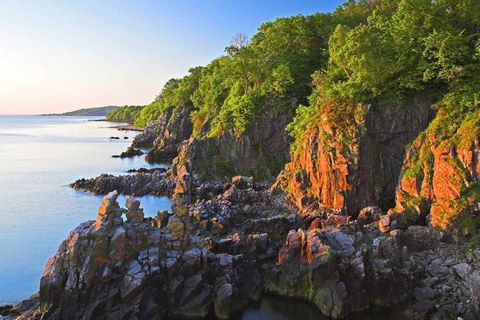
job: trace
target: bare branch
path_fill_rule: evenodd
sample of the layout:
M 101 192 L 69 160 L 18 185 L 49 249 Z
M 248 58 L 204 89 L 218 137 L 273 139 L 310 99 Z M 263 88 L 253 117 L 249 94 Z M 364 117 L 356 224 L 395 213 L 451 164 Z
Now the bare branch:
M 248 36 L 244 33 L 237 33 L 232 39 L 229 46 L 239 49 L 247 46 L 249 42 L 249 40 Z

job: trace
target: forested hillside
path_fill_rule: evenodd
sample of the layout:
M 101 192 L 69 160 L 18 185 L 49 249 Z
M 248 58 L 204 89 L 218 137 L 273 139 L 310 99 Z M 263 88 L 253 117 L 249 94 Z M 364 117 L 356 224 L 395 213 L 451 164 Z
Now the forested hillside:
M 120 121 L 132 123 L 137 115 L 141 110 L 143 106 L 126 105 L 121 107 L 117 109 L 110 112 L 106 115 L 106 119 L 110 121 Z
M 451 219 L 466 210 L 479 199 L 478 141 L 480 124 L 480 38 L 480 3 L 476 1 L 450 1 L 405 0 L 365 2 L 365 20 L 356 27 L 338 25 L 329 40 L 329 60 L 327 68 L 314 73 L 313 80 L 315 88 L 307 106 L 298 108 L 296 116 L 287 129 L 295 139 L 292 148 L 292 161 L 287 168 L 285 187 L 298 203 L 315 203 L 338 209 L 346 209 L 352 213 L 367 205 L 380 205 L 388 210 L 396 197 L 396 209 L 390 214 L 410 212 L 411 221 L 424 220 L 430 212 L 433 225 L 447 227 L 452 223 Z M 409 150 L 403 171 L 397 159 L 403 159 L 403 150 L 418 135 Z M 293 178 L 294 174 L 302 176 L 306 184 L 303 189 Z M 422 120 L 431 109 L 434 119 L 430 124 Z M 400 173 L 401 184 L 396 195 L 394 193 Z M 398 145 L 402 135 L 408 135 Z
M 454 172 L 461 172 L 453 188 L 458 191 L 454 197 L 464 205 L 442 203 L 431 191 L 405 189 L 396 185 L 410 181 L 433 189 L 434 151 L 465 147 L 473 153 L 479 125 L 480 3 L 469 0 L 396 0 L 368 1 L 347 1 L 332 13 L 282 18 L 263 24 L 251 39 L 239 33 L 225 50 L 225 54 L 206 66 L 192 68 L 185 77 L 168 81 L 154 102 L 132 115 L 134 124 L 142 126 L 150 125 L 148 132 L 160 135 L 146 159 L 153 161 L 169 161 L 179 153 L 177 162 L 188 163 L 190 170 L 206 177 L 217 177 L 245 174 L 271 180 L 289 162 L 277 183 L 302 209 L 328 208 L 354 213 L 368 205 L 379 205 L 386 210 L 396 205 L 396 211 L 415 210 L 423 219 L 432 207 L 448 217 L 465 209 L 477 193 L 476 174 L 473 167 L 465 172 L 455 151 L 451 151 Z
M 107 106 L 103 107 L 85 108 L 77 110 L 63 113 L 55 114 L 46 114 L 49 116 L 105 116 L 110 113 L 113 112 L 119 108 L 118 106 Z

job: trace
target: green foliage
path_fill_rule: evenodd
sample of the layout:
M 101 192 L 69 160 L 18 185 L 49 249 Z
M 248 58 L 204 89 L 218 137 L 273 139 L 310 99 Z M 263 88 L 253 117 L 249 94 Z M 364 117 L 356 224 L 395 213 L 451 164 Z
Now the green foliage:
M 309 100 L 309 107 L 299 107 L 296 116 L 288 128 L 289 133 L 296 139 L 294 145 L 303 141 L 305 130 L 319 122 L 325 105 L 338 104 L 337 110 L 328 116 L 332 117 L 343 112 L 340 107 L 347 101 L 354 103 L 373 103 L 377 98 L 397 100 L 419 91 L 434 87 L 445 94 L 437 106 L 437 117 L 428 130 L 435 132 L 440 142 L 455 136 L 454 144 L 468 143 L 476 132 L 474 120 L 479 118 L 480 93 L 480 40 L 478 34 L 480 26 L 480 2 L 471 0 L 385 0 L 381 1 L 349 1 L 335 11 L 333 18 L 337 24 L 328 41 L 329 59 L 327 67 L 314 75 L 315 88 Z M 421 150 L 413 166 L 405 171 L 405 175 L 413 177 L 423 173 L 422 166 L 431 160 L 431 155 L 425 150 Z M 465 128 L 461 134 L 456 134 L 461 125 Z
M 106 119 L 110 121 L 120 121 L 125 122 L 132 123 L 136 116 L 140 111 L 143 107 L 141 106 L 130 106 L 126 105 L 124 106 L 119 108 L 107 114 Z
M 186 77 L 168 81 L 162 91 L 152 103 L 141 110 L 134 119 L 134 124 L 143 126 L 170 109 L 177 110 L 187 107 L 192 107 L 191 117 L 193 128 L 193 136 L 207 134 L 211 137 L 230 131 L 238 136 L 244 134 L 262 113 L 272 109 L 293 114 L 298 104 L 307 104 L 307 99 L 311 92 L 311 76 L 314 71 L 326 67 L 328 60 L 328 39 L 339 23 L 353 27 L 366 20 L 366 16 L 372 9 L 368 1 L 351 1 L 331 14 L 316 14 L 309 16 L 300 15 L 287 18 L 281 18 L 262 24 L 249 43 L 245 37 L 241 37 L 225 50 L 227 54 L 214 60 L 205 67 L 192 69 Z
M 170 79 L 164 86 L 161 92 L 152 103 L 144 107 L 137 115 L 134 120 L 134 124 L 138 126 L 144 126 L 153 120 L 157 119 L 162 114 L 168 110 L 172 110 L 176 112 L 186 107 L 192 107 L 193 105 L 191 98 L 192 94 L 197 90 L 202 67 L 197 67 L 195 68 L 191 68 L 188 75 L 180 79 Z
M 468 215 L 464 215 L 457 219 L 456 223 L 457 225 L 457 230 L 461 232 L 463 236 L 471 236 L 477 234 L 478 228 L 478 219 L 472 216 Z
M 217 136 L 229 130 L 238 135 L 244 134 L 250 124 L 254 123 L 258 115 L 270 108 L 295 110 L 296 102 L 306 101 L 311 89 L 309 85 L 311 73 L 326 63 L 327 43 L 328 35 L 333 29 L 331 15 L 318 14 L 307 17 L 301 15 L 289 18 L 282 18 L 275 21 L 263 24 L 247 46 L 241 47 L 229 47 L 227 51 L 228 55 L 214 61 L 203 70 L 198 91 L 194 93 L 193 99 L 196 111 L 192 112 L 192 120 L 194 124 L 194 134 L 199 133 L 201 127 L 210 124 L 208 136 Z
M 226 48 L 226 55 L 216 59 L 206 66 L 191 69 L 188 75 L 180 79 L 172 79 L 167 82 L 161 92 L 152 103 L 146 106 L 136 114 L 133 121 L 137 126 L 145 126 L 148 122 L 158 118 L 162 114 L 169 110 L 177 111 L 190 106 L 193 129 L 193 136 L 207 134 L 212 137 L 217 136 L 226 131 L 231 131 L 238 136 L 244 134 L 250 125 L 255 122 L 257 116 L 268 109 L 277 108 L 281 112 L 293 112 L 298 103 L 307 103 L 307 96 L 311 93 L 310 76 L 314 71 L 325 66 L 328 60 L 328 37 L 335 27 L 335 16 L 330 14 L 315 14 L 307 17 L 300 15 L 288 18 L 282 18 L 263 24 L 248 44 L 243 38 L 241 44 L 235 44 Z M 348 24 L 350 20 L 358 18 L 345 7 L 337 19 Z
M 201 133 L 202 129 L 213 116 L 219 113 L 224 101 L 228 95 L 230 86 L 229 57 L 222 57 L 211 62 L 207 67 L 202 70 L 201 80 L 197 89 L 192 95 L 191 99 L 196 109 L 191 113 L 191 117 L 193 125 L 193 136 L 197 136 Z
M 329 41 L 330 65 L 327 71 L 327 77 L 330 81 L 327 92 L 333 97 L 341 97 L 365 101 L 379 95 L 400 95 L 411 90 L 420 90 L 431 84 L 446 86 L 453 85 L 477 68 L 474 53 L 475 44 L 478 39 L 475 35 L 479 21 L 480 3 L 468 0 L 461 1 L 447 0 L 438 1 L 424 0 L 384 0 L 376 3 L 366 21 L 353 29 L 339 24 Z
M 294 80 L 290 70 L 290 67 L 286 64 L 280 64 L 272 70 L 272 72 L 269 78 L 267 78 L 263 85 L 262 89 L 262 93 L 275 95 L 280 97 L 286 95 L 290 87 L 290 86 L 294 84 Z
M 316 119 L 318 109 L 313 106 L 307 106 L 301 105 L 296 109 L 296 114 L 292 121 L 288 125 L 286 129 L 289 134 L 294 138 L 295 142 L 302 140 L 308 126 L 313 122 L 312 119 Z
M 468 244 L 467 249 L 470 251 L 474 251 L 480 248 L 480 234 L 477 234 L 471 238 Z
M 212 123 L 212 127 L 209 133 L 210 136 L 216 136 L 223 132 L 229 128 L 233 129 L 234 133 L 238 136 L 242 135 L 245 131 L 250 121 L 254 117 L 255 105 L 254 98 L 252 95 L 244 94 L 240 83 L 237 83 L 231 90 L 222 107 L 219 113 Z

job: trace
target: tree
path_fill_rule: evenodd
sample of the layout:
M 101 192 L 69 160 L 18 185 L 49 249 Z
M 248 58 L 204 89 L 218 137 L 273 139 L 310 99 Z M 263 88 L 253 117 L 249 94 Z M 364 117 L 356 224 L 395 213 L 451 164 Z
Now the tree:
M 247 46 L 249 42 L 249 37 L 244 33 L 237 33 L 232 39 L 230 43 L 230 46 L 239 49 Z

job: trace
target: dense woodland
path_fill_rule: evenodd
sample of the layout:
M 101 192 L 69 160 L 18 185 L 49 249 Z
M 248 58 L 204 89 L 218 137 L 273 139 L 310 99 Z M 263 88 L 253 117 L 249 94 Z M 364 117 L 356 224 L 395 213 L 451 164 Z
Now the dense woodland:
M 107 114 L 106 118 L 110 121 L 118 121 L 133 122 L 139 112 L 142 110 L 143 106 L 125 105 Z
M 300 140 L 309 123 L 317 121 L 319 112 L 331 109 L 340 116 L 342 112 L 352 112 L 351 108 L 358 108 L 357 103 L 368 103 L 380 96 L 395 99 L 432 87 L 441 89 L 443 98 L 437 102 L 442 112 L 443 122 L 451 124 L 437 129 L 445 131 L 445 137 L 456 128 L 463 115 L 478 110 L 480 78 L 479 74 L 480 62 L 480 2 L 473 0 L 381 0 L 351 0 L 332 13 L 282 18 L 262 25 L 249 42 L 243 35 L 236 36 L 223 55 L 204 67 L 195 67 L 183 78 L 169 80 L 153 102 L 145 107 L 126 106 L 109 115 L 109 119 L 130 121 L 139 126 L 144 126 L 168 109 L 179 110 L 187 106 L 194 107 L 191 116 L 195 136 L 202 132 L 214 137 L 229 129 L 239 135 L 243 134 L 266 108 L 279 108 L 296 109 L 297 115 L 287 130 L 295 139 Z
M 410 94 L 432 88 L 441 91 L 442 97 L 435 106 L 441 111 L 441 120 L 432 123 L 434 130 L 441 131 L 444 138 L 451 136 L 465 118 L 473 112 L 478 114 L 480 77 L 479 78 L 480 58 L 480 2 L 471 0 L 460 1 L 450 0 L 441 1 L 419 0 L 411 0 L 393 1 L 362 1 L 345 5 L 344 11 L 358 19 L 355 27 L 338 24 L 329 39 L 329 61 L 325 69 L 313 74 L 314 92 L 310 97 L 309 107 L 300 107 L 297 111 L 297 116 L 289 129 L 296 139 L 301 139 L 304 129 L 326 108 L 331 108 L 338 113 L 345 111 L 350 112 L 355 103 L 369 103 L 378 97 L 398 99 Z

